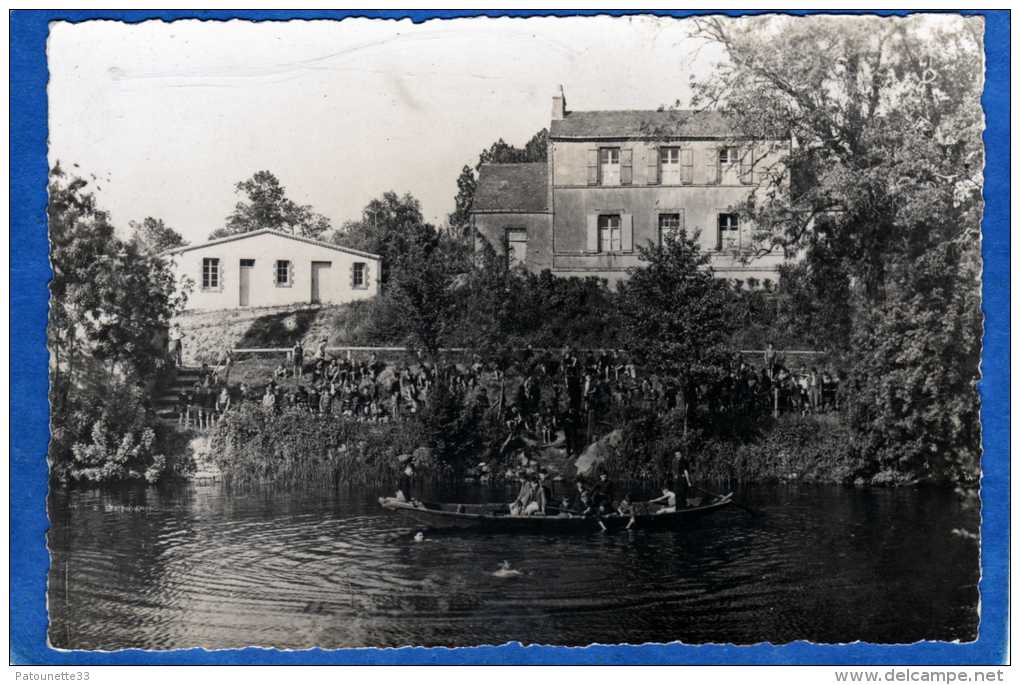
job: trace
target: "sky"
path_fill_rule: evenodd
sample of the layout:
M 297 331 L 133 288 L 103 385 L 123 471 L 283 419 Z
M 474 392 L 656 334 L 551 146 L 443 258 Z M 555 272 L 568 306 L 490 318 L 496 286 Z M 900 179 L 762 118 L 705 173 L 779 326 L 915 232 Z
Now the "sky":
M 706 75 L 720 58 L 719 49 L 689 36 L 690 20 L 644 17 L 575 17 L 567 18 L 477 18 L 423 22 L 358 19 L 338 21 L 244 22 L 154 21 L 131 25 L 110 21 L 52 24 L 48 46 L 50 158 L 86 177 L 95 176 L 94 191 L 120 231 L 147 216 L 159 217 L 193 243 L 201 242 L 221 224 L 239 199 L 233 186 L 263 168 L 275 173 L 291 198 L 329 217 L 335 227 L 360 216 L 364 205 L 388 190 L 417 196 L 428 220 L 441 223 L 453 208 L 457 177 L 465 164 L 476 165 L 479 152 L 500 138 L 520 146 L 550 121 L 552 95 L 563 84 L 569 109 L 651 109 L 690 99 L 690 74 Z

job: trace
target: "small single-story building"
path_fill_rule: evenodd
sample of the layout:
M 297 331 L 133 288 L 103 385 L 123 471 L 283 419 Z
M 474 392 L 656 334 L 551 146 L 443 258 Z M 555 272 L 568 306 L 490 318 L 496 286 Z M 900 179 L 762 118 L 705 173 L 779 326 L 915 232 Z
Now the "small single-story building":
M 338 304 L 370 298 L 377 295 L 381 261 L 378 255 L 271 229 L 264 229 L 230 236 L 200 244 L 184 246 L 167 251 L 162 256 L 171 261 L 178 289 L 192 283 L 187 305 L 188 310 L 210 310 L 307 304 Z

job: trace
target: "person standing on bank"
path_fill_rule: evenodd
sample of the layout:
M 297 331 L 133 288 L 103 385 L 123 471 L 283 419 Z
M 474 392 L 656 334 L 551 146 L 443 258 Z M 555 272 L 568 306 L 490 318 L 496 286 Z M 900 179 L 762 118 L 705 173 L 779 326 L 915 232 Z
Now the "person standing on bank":
M 170 352 L 173 360 L 176 367 L 180 368 L 183 364 L 183 334 L 178 324 L 175 324 L 170 333 Z
M 767 372 L 769 380 L 773 380 L 777 356 L 772 341 L 768 341 L 766 350 L 764 352 L 764 366 Z
M 229 379 L 234 363 L 234 358 L 232 349 L 229 348 L 224 350 L 220 357 L 219 364 L 218 373 L 221 380 L 224 385 L 229 385 Z
M 304 361 L 304 352 L 302 344 L 300 340 L 298 340 L 292 350 L 293 376 L 296 382 L 300 382 L 303 375 Z

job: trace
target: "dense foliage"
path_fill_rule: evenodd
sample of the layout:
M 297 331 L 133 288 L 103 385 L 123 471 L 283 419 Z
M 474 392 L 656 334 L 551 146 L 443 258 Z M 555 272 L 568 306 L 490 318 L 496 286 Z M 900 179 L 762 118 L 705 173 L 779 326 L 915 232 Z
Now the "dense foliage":
M 167 250 L 183 246 L 187 244 L 181 235 L 171 227 L 166 225 L 163 220 L 152 217 L 147 217 L 140 222 L 130 221 L 129 226 L 132 230 L 130 241 L 141 253 L 152 256 L 158 255 Z
M 880 464 L 926 477 L 973 480 L 979 468 L 980 440 L 977 383 L 980 352 L 980 227 L 983 150 L 981 138 L 982 36 L 980 20 L 918 15 L 906 18 L 838 17 L 726 19 L 713 17 L 696 20 L 701 36 L 722 46 L 727 57 L 710 78 L 696 84 L 701 106 L 725 108 L 746 135 L 764 141 L 791 136 L 799 144 L 787 150 L 776 167 L 756 170 L 765 182 L 742 210 L 757 226 L 762 248 L 803 249 L 804 261 L 786 273 L 789 322 L 808 333 L 810 341 L 830 347 L 853 372 L 853 427 L 866 452 Z
M 296 482 L 393 483 L 409 455 L 426 477 L 453 477 L 484 456 L 489 446 L 498 440 L 493 422 L 440 384 L 431 400 L 419 413 L 394 424 L 367 423 L 348 418 L 313 414 L 302 408 L 289 408 L 277 413 L 253 403 L 246 403 L 225 415 L 213 428 L 210 438 L 210 453 L 222 472 L 235 482 Z
M 629 280 L 620 286 L 620 312 L 625 339 L 625 345 L 650 372 L 679 374 L 698 382 L 714 380 L 722 374 L 732 358 L 730 338 L 735 328 L 734 313 L 735 294 L 727 282 L 716 278 L 708 267 L 709 256 L 701 253 L 697 238 L 682 232 L 668 237 L 662 245 L 638 247 L 644 263 L 640 268 L 632 269 Z
M 166 264 L 145 254 L 134 241 L 125 242 L 117 238 L 107 212 L 99 208 L 86 180 L 68 176 L 58 164 L 50 173 L 48 217 L 51 242 L 50 260 L 53 272 L 49 316 L 51 430 L 50 459 L 55 477 L 65 479 L 106 480 L 134 476 L 157 479 L 166 461 L 159 455 L 158 433 L 144 408 L 144 382 L 165 370 L 166 342 L 164 334 L 171 316 L 183 306 L 187 292 L 175 290 L 173 276 Z

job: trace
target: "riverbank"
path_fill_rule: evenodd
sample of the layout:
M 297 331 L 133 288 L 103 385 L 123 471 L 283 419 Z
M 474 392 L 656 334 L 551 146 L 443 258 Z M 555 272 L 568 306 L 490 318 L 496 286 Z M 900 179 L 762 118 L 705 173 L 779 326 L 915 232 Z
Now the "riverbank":
M 226 477 L 237 482 L 303 483 L 308 482 L 394 484 L 406 463 L 413 463 L 420 477 L 427 480 L 487 483 L 511 482 L 522 475 L 542 468 L 555 480 L 569 483 L 603 469 L 620 482 L 643 482 L 654 488 L 668 481 L 673 475 L 671 460 L 648 450 L 679 439 L 669 434 L 670 422 L 665 420 L 665 429 L 635 440 L 634 432 L 648 429 L 644 424 L 630 424 L 608 433 L 576 455 L 566 452 L 562 433 L 545 445 L 525 435 L 510 441 L 510 448 L 492 437 L 491 427 L 476 427 L 474 434 L 460 436 L 471 445 L 438 444 L 424 417 L 386 423 L 359 422 L 342 417 L 315 415 L 300 409 L 288 409 L 278 415 L 251 404 L 225 417 L 211 432 L 202 446 L 207 452 L 198 459 Z M 849 431 L 835 416 L 782 416 L 762 429 L 753 441 L 703 437 L 687 454 L 689 472 L 700 481 L 722 483 L 774 483 L 851 484 L 859 486 L 901 486 L 918 482 L 911 474 L 876 470 L 857 452 Z

